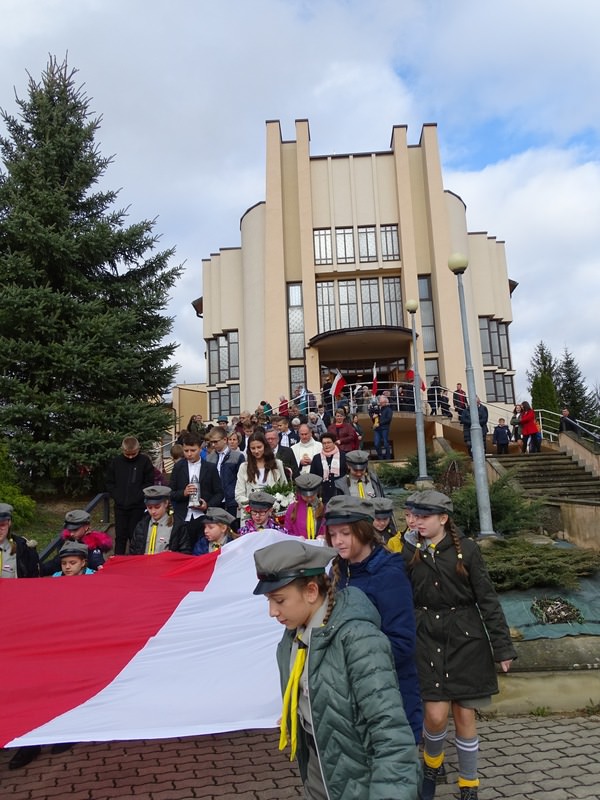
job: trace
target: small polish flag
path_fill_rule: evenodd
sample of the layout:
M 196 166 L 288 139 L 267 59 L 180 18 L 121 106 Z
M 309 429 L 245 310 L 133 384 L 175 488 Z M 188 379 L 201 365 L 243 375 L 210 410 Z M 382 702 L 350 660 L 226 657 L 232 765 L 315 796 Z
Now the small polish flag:
M 336 398 L 341 394 L 343 390 L 346 385 L 346 380 L 337 368 L 335 377 L 333 381 L 331 389 L 331 393 L 332 397 Z
M 377 370 L 376 363 L 374 363 L 373 367 L 372 388 L 372 393 L 374 397 L 377 393 L 378 386 L 377 375 Z

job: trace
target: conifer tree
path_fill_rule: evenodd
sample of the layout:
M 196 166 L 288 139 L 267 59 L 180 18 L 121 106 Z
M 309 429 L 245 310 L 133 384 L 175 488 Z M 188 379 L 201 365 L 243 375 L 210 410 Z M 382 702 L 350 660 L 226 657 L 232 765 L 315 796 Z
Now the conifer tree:
M 0 138 L 0 274 L 4 295 L 0 309 L 0 426 L 22 478 L 44 488 L 75 488 L 84 480 L 98 489 L 106 463 L 125 435 L 136 434 L 145 447 L 158 440 L 168 425 L 168 412 L 160 398 L 173 380 L 176 367 L 168 363 L 177 345 L 165 341 L 173 322 L 163 314 L 170 291 L 181 269 L 169 266 L 173 250 L 158 251 L 153 220 L 126 225 L 126 212 L 115 208 L 117 192 L 97 187 L 112 160 L 101 155 L 95 140 L 101 119 L 92 115 L 87 96 L 75 81 L 76 71 L 52 57 L 39 83 L 29 76 L 27 99 L 17 97 L 18 117 L 1 111 L 7 134 Z
M 536 346 L 530 364 L 530 369 L 526 371 L 528 383 L 527 389 L 531 394 L 534 380 L 538 376 L 545 373 L 549 376 L 554 384 L 556 384 L 558 371 L 558 361 L 552 354 L 549 348 L 545 344 L 541 340 Z
M 544 431 L 558 432 L 559 399 L 555 386 L 551 377 L 547 372 L 542 372 L 534 378 L 531 389 L 531 404 L 533 408 L 542 412 L 542 419 Z M 549 414 L 544 414 L 543 411 L 550 412 Z
M 594 395 L 587 387 L 580 368 L 572 354 L 565 347 L 558 366 L 557 379 L 557 390 L 561 405 L 569 409 L 570 416 L 580 421 L 587 422 L 593 422 L 597 414 L 597 410 Z

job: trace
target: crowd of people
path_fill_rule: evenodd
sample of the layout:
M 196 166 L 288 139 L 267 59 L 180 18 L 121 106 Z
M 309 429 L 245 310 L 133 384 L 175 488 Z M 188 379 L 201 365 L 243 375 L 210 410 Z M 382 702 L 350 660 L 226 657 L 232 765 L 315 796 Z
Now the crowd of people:
M 450 711 L 453 716 L 461 800 L 478 799 L 476 709 L 487 707 L 498 690 L 495 665 L 507 672 L 515 655 L 504 616 L 476 543 L 463 537 L 452 521 L 452 498 L 431 489 L 408 496 L 401 525 L 396 524 L 393 507 L 375 471 L 369 468 L 370 454 L 361 448 L 365 433 L 346 407 L 322 410 L 309 392 L 303 408 L 281 398 L 277 411 L 263 401 L 260 413 L 242 412 L 237 419 L 220 418 L 211 426 L 195 415 L 172 448 L 173 468 L 167 481 L 161 480 L 135 437 L 128 436 L 107 470 L 106 485 L 115 505 L 115 538 L 91 529 L 91 514 L 78 508 L 66 513 L 59 552 L 41 564 L 33 543 L 12 532 L 12 506 L 0 503 L 0 566 L 2 577 L 87 576 L 101 569 L 108 554 L 155 555 L 168 550 L 197 556 L 219 550 L 240 537 L 274 529 L 292 537 L 256 551 L 257 593 L 267 597 L 270 614 L 286 628 L 277 653 L 283 699 L 280 747 L 297 759 L 307 798 L 335 798 L 376 796 L 431 800 L 445 773 L 444 760 Z M 388 395 L 381 394 L 370 410 L 376 451 L 383 459 L 391 457 L 389 431 L 393 414 Z M 534 434 L 527 428 L 529 405 L 523 402 L 508 426 L 502 419 L 494 431 L 494 443 L 503 447 L 518 433 L 521 441 Z M 470 409 L 460 383 L 453 395 L 453 406 L 468 436 Z M 35 747 L 16 750 L 9 767 L 24 767 L 40 750 Z M 276 493 L 292 485 L 294 497 L 283 513 L 275 513 Z M 431 412 L 444 414 L 443 394 L 435 388 Z M 478 400 L 477 411 L 485 440 L 487 410 Z M 57 744 L 55 753 L 71 745 Z

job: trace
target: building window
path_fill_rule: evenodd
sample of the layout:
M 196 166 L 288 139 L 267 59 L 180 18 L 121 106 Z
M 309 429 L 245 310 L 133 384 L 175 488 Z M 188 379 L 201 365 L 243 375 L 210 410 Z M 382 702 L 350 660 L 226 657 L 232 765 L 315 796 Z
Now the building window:
M 210 406 L 210 414 L 212 419 L 216 419 L 219 415 L 228 415 L 239 414 L 240 410 L 240 396 L 239 385 L 234 384 L 229 386 L 220 388 L 209 392 Z
M 288 335 L 289 359 L 304 358 L 305 335 L 304 332 L 304 317 L 302 301 L 302 286 L 299 282 L 292 284 L 288 284 Z
M 290 397 L 293 397 L 294 392 L 297 386 L 305 387 L 306 382 L 305 371 L 304 366 L 292 366 L 289 368 L 290 390 Z
M 338 264 L 346 264 L 355 262 L 353 230 L 350 226 L 350 228 L 336 228 L 336 258 Z
M 421 320 L 421 332 L 424 352 L 437 352 L 437 344 L 436 337 L 435 320 L 430 276 L 418 276 L 419 300 Z
M 385 323 L 386 325 L 401 326 L 403 322 L 403 315 L 400 278 L 396 277 L 390 278 L 383 278 L 383 292 Z
M 433 378 L 439 377 L 439 360 L 436 358 L 432 359 L 425 359 L 425 371 L 424 382 L 428 388 L 429 387 Z
M 362 317 L 364 326 L 373 326 L 381 324 L 381 313 L 379 297 L 379 281 L 376 279 L 363 279 L 360 281 L 361 291 Z
M 358 227 L 359 258 L 360 262 L 370 262 L 377 261 L 376 232 L 375 226 Z
M 338 281 L 340 328 L 353 328 L 358 326 L 358 308 L 356 286 L 356 280 Z
M 400 260 L 398 229 L 398 225 L 394 224 L 395 225 L 383 225 L 380 229 L 381 248 L 382 260 L 385 261 Z
M 480 341 L 483 364 L 485 366 L 493 366 L 504 369 L 512 369 L 509 341 L 508 328 L 509 324 L 485 317 L 479 317 Z
M 314 229 L 313 234 L 315 265 L 326 265 L 333 264 L 332 247 L 332 237 L 330 229 Z
M 507 375 L 505 373 L 504 378 L 505 403 L 514 405 L 515 401 L 514 384 L 513 376 Z
M 207 341 L 208 347 L 209 384 L 213 385 L 231 380 L 235 380 L 239 379 L 239 336 L 236 330 Z
M 318 329 L 319 333 L 327 332 L 336 328 L 335 319 L 335 306 L 334 285 L 334 281 L 321 281 L 316 284 L 317 301 Z

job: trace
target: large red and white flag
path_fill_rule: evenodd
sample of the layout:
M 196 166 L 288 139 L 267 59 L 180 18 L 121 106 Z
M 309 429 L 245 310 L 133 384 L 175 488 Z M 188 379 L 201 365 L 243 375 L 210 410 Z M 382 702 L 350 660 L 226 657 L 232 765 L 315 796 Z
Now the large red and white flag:
M 375 362 L 373 366 L 372 385 L 372 395 L 375 397 L 377 393 L 378 386 L 377 373 L 376 363 Z
M 0 660 L 7 690 L 0 706 L 0 746 L 187 736 L 245 729 L 275 727 L 282 708 L 274 649 L 282 634 L 282 627 L 270 617 L 264 597 L 251 594 L 256 582 L 253 551 L 286 537 L 282 534 L 267 531 L 242 537 L 216 554 L 196 557 L 167 552 L 153 556 L 111 558 L 98 574 L 79 579 L 0 580 L 3 615 Z

